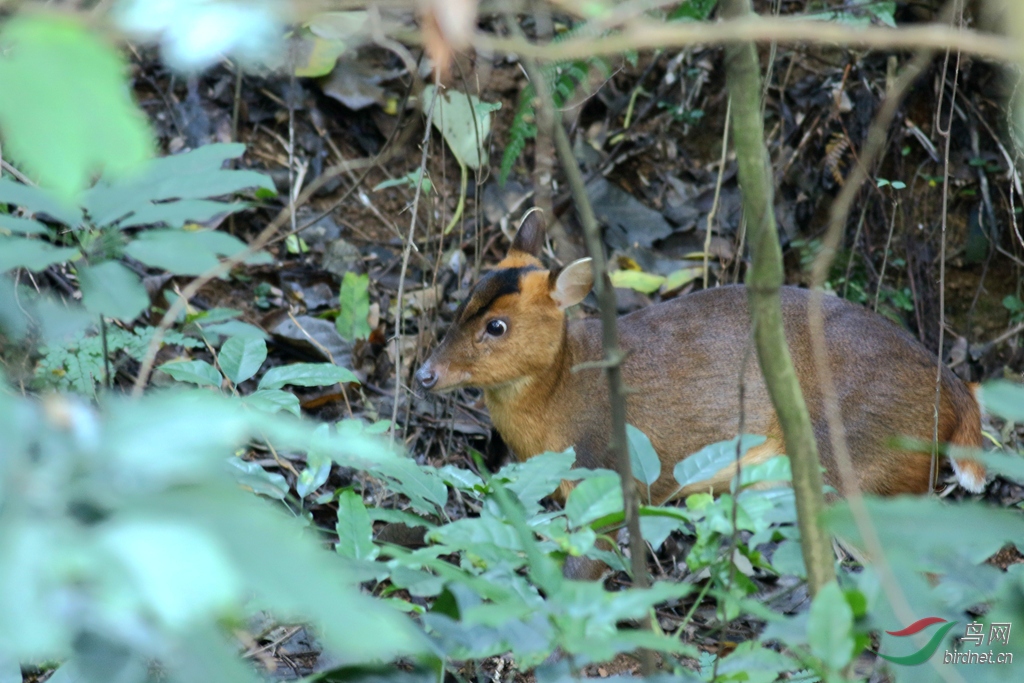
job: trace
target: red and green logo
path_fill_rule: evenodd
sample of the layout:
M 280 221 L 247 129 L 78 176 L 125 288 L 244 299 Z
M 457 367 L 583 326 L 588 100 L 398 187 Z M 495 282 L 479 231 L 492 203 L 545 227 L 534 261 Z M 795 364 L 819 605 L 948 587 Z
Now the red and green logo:
M 879 653 L 879 656 L 893 663 L 908 666 L 919 665 L 931 658 L 938 648 L 942 640 L 957 622 L 949 622 L 945 619 L 937 617 L 926 617 L 915 622 L 903 629 L 895 631 L 886 631 L 890 636 L 903 637 L 914 635 L 931 626 L 938 623 L 944 623 L 924 646 L 912 654 L 901 656 L 892 656 Z

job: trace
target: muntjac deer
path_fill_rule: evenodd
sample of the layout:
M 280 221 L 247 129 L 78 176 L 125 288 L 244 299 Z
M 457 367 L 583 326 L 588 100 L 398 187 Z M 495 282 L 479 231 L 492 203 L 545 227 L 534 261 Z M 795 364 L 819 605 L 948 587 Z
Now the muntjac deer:
M 602 369 L 571 369 L 602 358 L 601 323 L 596 319 L 566 321 L 565 309 L 583 300 L 593 286 L 590 259 L 580 259 L 559 270 L 546 270 L 537 257 L 544 238 L 539 211 L 526 215 L 505 259 L 474 286 L 444 338 L 415 375 L 424 388 L 438 392 L 464 387 L 481 387 L 495 427 L 518 459 L 575 446 L 579 467 L 616 469 L 609 448 L 610 414 L 607 384 Z M 655 503 L 663 502 L 677 487 L 671 476 L 676 463 L 707 445 L 736 437 L 739 426 L 739 373 L 750 337 L 747 291 L 743 286 L 726 286 L 697 292 L 647 307 L 619 318 L 620 345 L 627 354 L 621 368 L 627 388 L 627 420 L 648 435 L 662 462 L 662 475 L 650 488 Z M 822 298 L 827 350 L 857 484 L 862 492 L 886 495 L 927 492 L 929 485 L 930 455 L 894 446 L 897 436 L 931 442 L 934 424 L 936 358 L 907 333 L 882 316 L 836 297 Z M 828 436 L 822 390 L 816 378 L 807 314 L 809 291 L 784 286 L 781 301 L 787 341 L 815 431 L 826 483 L 845 492 Z M 969 388 L 947 368 L 942 367 L 938 440 L 970 448 L 982 445 L 979 407 Z M 753 465 L 785 452 L 783 436 L 757 362 L 746 363 L 744 432 L 768 436 L 766 442 L 744 454 L 742 466 Z M 982 491 L 986 469 L 975 460 L 953 460 L 952 465 L 960 485 L 972 492 Z M 706 482 L 681 490 L 680 497 L 697 491 L 726 490 L 735 471 L 731 465 Z

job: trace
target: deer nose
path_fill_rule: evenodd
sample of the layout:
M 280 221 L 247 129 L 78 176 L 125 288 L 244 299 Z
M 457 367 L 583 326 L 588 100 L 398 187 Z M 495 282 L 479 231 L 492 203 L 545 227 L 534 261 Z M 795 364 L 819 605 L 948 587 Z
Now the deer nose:
M 438 379 L 438 375 L 429 361 L 419 368 L 415 374 L 416 378 L 424 388 L 429 390 L 437 384 Z

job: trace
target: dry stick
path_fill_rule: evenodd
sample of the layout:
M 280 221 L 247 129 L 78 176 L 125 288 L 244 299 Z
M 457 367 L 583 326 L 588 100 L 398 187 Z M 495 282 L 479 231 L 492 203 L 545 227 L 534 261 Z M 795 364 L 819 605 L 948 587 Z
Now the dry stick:
M 939 301 L 940 315 L 936 362 L 937 362 L 931 462 L 929 481 L 929 488 L 934 489 L 937 477 L 938 465 L 938 429 L 941 400 L 941 384 L 943 364 L 943 350 L 945 327 L 945 278 L 946 240 L 948 209 L 949 165 L 952 123 L 956 109 L 956 100 L 961 60 L 961 55 L 958 51 L 954 72 L 948 119 L 944 130 L 939 119 L 942 100 L 941 95 L 945 88 L 945 81 L 950 53 L 947 49 L 941 81 L 940 95 L 936 113 L 936 132 L 945 138 L 943 162 L 942 208 L 941 221 Z M 963 19 L 963 10 L 961 6 L 959 14 L 961 26 Z M 953 5 L 958 5 L 963 0 L 953 0 Z
M 703 287 L 707 290 L 709 281 L 709 255 L 713 221 L 718 215 L 720 195 L 727 158 L 732 101 L 729 97 L 727 104 L 723 134 L 722 150 L 712 206 L 707 217 L 706 232 L 704 244 L 703 265 Z
M 806 404 L 802 395 L 784 332 L 780 296 L 783 274 L 781 251 L 774 218 L 772 181 L 764 140 L 763 119 L 760 106 L 760 68 L 755 44 L 746 43 L 726 47 L 726 75 L 729 94 L 733 102 L 733 134 L 742 193 L 743 210 L 749 224 L 752 261 L 747 278 L 750 313 L 758 357 L 769 395 L 779 419 L 791 465 L 801 543 L 807 569 L 809 589 L 813 595 L 835 578 L 831 545 L 819 522 L 824 506 L 822 478 L 813 430 Z M 724 0 L 721 4 L 723 14 L 731 19 L 752 14 L 751 0 Z
M 648 20 L 632 20 L 622 24 L 620 32 L 593 38 L 589 37 L 573 38 L 542 45 L 532 43 L 522 38 L 497 37 L 479 32 L 472 39 L 477 50 L 488 53 L 496 52 L 547 61 L 557 61 L 614 55 L 631 50 L 675 48 L 698 44 L 704 45 L 777 42 L 781 44 L 807 43 L 820 44 L 837 44 L 872 49 L 945 49 L 951 46 L 964 53 L 1002 62 L 1017 62 L 1024 58 L 1024 44 L 1013 38 L 968 29 L 954 30 L 940 23 L 897 28 L 857 27 L 818 21 L 758 16 L 717 22 L 660 23 Z
M 878 284 L 873 304 L 873 309 L 876 313 L 878 309 L 879 298 L 884 279 L 885 270 L 887 265 L 888 255 L 894 231 L 897 214 L 899 210 L 898 203 L 894 198 L 892 207 L 893 213 L 890 222 L 890 226 L 883 255 L 883 259 L 878 278 Z
M 622 376 L 621 364 L 625 356 L 619 347 L 617 325 L 617 310 L 615 293 L 607 274 L 607 265 L 598 224 L 588 197 L 583 177 L 575 159 L 572 148 L 541 71 L 532 59 L 524 59 L 523 64 L 534 86 L 542 108 L 546 109 L 552 125 L 556 150 L 571 190 L 583 228 L 586 245 L 592 260 L 595 293 L 599 305 L 602 327 L 603 366 L 609 383 L 611 422 L 611 433 L 608 448 L 614 456 L 622 488 L 625 520 L 629 535 L 630 555 L 634 586 L 646 589 L 650 584 L 647 572 L 646 549 L 639 522 L 639 498 L 630 460 L 626 432 L 625 389 Z M 644 648 L 640 653 L 643 675 L 648 676 L 654 672 L 653 654 Z M 521 35 L 521 30 L 513 17 L 505 16 L 509 32 Z M 646 630 L 653 628 L 649 612 L 643 620 L 642 627 Z
M 414 246 L 414 236 L 418 213 L 418 207 L 423 184 L 422 180 L 425 176 L 429 146 L 432 131 L 433 117 L 438 96 L 441 86 L 437 83 L 428 109 L 424 135 L 421 145 L 422 149 L 419 175 L 414 194 L 414 198 L 410 214 L 410 222 L 408 235 L 403 251 L 396 305 L 395 361 L 396 379 L 394 402 L 391 420 L 390 440 L 393 445 L 396 430 L 395 425 L 397 419 L 402 383 L 401 349 L 403 326 L 403 298 L 405 281 L 410 254 Z

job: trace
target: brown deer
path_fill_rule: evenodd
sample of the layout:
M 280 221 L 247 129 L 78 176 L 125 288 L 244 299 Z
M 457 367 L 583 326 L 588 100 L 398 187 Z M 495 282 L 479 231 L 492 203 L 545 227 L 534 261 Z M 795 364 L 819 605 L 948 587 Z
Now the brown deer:
M 591 259 L 580 259 L 556 271 L 545 269 L 537 257 L 544 238 L 539 211 L 526 215 L 505 259 L 474 286 L 444 338 L 415 375 L 424 388 L 437 392 L 463 387 L 481 387 L 495 427 L 518 459 L 575 446 L 579 467 L 615 469 L 609 449 L 610 414 L 607 384 L 602 369 L 572 370 L 575 366 L 603 358 L 599 319 L 566 320 L 565 309 L 582 301 L 592 287 Z M 662 462 L 662 475 L 650 488 L 654 503 L 700 491 L 726 491 L 736 467 L 726 467 L 711 480 L 676 491 L 673 465 L 707 445 L 735 437 L 739 426 L 739 369 L 751 338 L 747 294 L 744 286 L 727 286 L 696 292 L 638 310 L 619 319 L 620 346 L 627 354 L 621 368 L 627 387 L 627 420 L 648 435 Z M 893 442 L 900 436 L 930 443 L 934 432 L 936 357 L 901 328 L 880 315 L 836 297 L 826 296 L 822 301 L 827 352 L 859 490 L 884 495 L 925 492 L 929 489 L 930 454 L 901 448 Z M 809 291 L 785 286 L 780 293 L 787 340 L 816 435 L 826 483 L 845 493 L 828 435 L 822 390 L 816 377 L 807 317 Z M 939 441 L 969 447 L 981 447 L 980 408 L 968 386 L 943 366 L 938 427 Z M 748 361 L 745 379 L 745 432 L 767 436 L 767 441 L 744 454 L 742 466 L 753 465 L 785 452 L 783 436 L 757 363 Z M 986 470 L 977 460 L 951 460 L 959 484 L 973 493 L 982 491 Z M 560 490 L 563 498 L 572 486 L 566 482 Z

